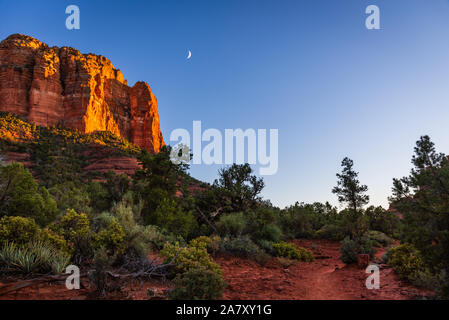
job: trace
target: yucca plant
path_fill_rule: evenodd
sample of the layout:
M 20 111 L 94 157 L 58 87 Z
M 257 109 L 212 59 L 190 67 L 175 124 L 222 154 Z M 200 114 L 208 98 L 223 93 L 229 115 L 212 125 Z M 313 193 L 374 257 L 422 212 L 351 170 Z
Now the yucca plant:
M 7 242 L 0 251 L 0 265 L 3 270 L 7 272 L 14 272 L 31 273 L 35 272 L 39 264 L 37 260 L 35 255 L 34 255 L 26 249 L 20 247 L 14 243 Z
M 6 243 L 0 250 L 0 268 L 5 272 L 17 272 L 26 274 L 37 273 L 52 273 L 57 274 L 62 273 L 65 268 L 70 262 L 70 257 L 62 253 L 42 242 L 31 242 L 28 246 L 19 246 L 14 243 Z

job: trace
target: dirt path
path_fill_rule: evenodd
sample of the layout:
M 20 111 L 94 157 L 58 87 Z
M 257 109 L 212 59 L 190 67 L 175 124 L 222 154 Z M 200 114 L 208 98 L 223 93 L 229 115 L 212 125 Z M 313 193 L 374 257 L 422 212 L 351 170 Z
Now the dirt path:
M 354 265 L 347 266 L 340 261 L 340 243 L 323 240 L 304 240 L 295 242 L 299 245 L 311 249 L 318 258 L 314 262 L 308 263 L 300 262 L 287 268 L 283 268 L 276 259 L 272 259 L 263 267 L 250 260 L 231 257 L 220 257 L 215 260 L 222 266 L 228 286 L 224 295 L 224 299 L 288 299 L 311 300 L 341 300 L 378 299 L 393 300 L 414 299 L 428 293 L 417 289 L 401 281 L 391 268 L 385 268 L 380 271 L 381 286 L 380 290 L 368 290 L 365 286 L 365 281 L 368 276 L 363 269 L 359 269 Z
M 364 270 L 354 265 L 346 266 L 340 259 L 340 243 L 324 240 L 301 240 L 294 243 L 312 250 L 317 258 L 313 263 L 300 262 L 290 266 L 282 266 L 276 258 L 270 259 L 264 267 L 253 260 L 223 256 L 215 258 L 223 270 L 225 279 L 228 285 L 222 299 L 247 300 L 257 299 L 261 300 L 274 299 L 297 300 L 369 300 L 374 299 L 395 300 L 414 299 L 430 293 L 415 288 L 401 281 L 391 268 L 381 268 L 380 273 L 381 288 L 377 290 L 368 290 L 365 286 L 367 275 Z M 29 287 L 1 296 L 0 299 L 20 299 L 30 300 L 39 299 L 82 300 L 91 298 L 92 289 L 67 290 L 62 283 L 46 284 Z M 148 299 L 147 288 L 156 289 L 161 292 L 171 286 L 169 282 L 148 281 L 141 285 L 137 284 L 131 284 L 117 296 L 111 296 L 107 299 Z M 383 252 L 379 251 L 375 256 L 381 256 Z M 0 285 L 5 284 L 0 278 Z

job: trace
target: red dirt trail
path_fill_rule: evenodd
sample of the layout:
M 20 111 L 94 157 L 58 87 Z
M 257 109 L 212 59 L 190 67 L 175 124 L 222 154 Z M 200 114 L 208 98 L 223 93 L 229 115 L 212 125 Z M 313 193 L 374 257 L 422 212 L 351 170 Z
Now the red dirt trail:
M 367 289 L 365 283 L 368 276 L 364 269 L 360 269 L 355 265 L 345 265 L 340 259 L 340 243 L 324 240 L 298 240 L 294 243 L 312 250 L 317 258 L 314 262 L 299 262 L 285 269 L 280 264 L 276 259 L 272 259 L 263 267 L 251 260 L 229 257 L 220 257 L 216 259 L 224 271 L 224 276 L 228 285 L 224 295 L 224 299 L 266 299 L 311 300 L 394 300 L 415 299 L 431 293 L 418 289 L 400 280 L 391 268 L 385 266 L 380 269 L 380 289 Z M 381 256 L 384 250 L 380 249 L 375 257 Z
M 263 266 L 252 260 L 227 256 L 219 256 L 214 259 L 222 268 L 227 285 L 223 299 L 241 300 L 245 299 L 250 300 L 256 299 L 265 300 L 272 299 L 303 300 L 395 300 L 416 299 L 431 294 L 431 292 L 418 289 L 400 280 L 390 267 L 383 265 L 380 271 L 380 289 L 368 290 L 365 285 L 366 279 L 369 275 L 355 265 L 345 265 L 340 259 L 340 243 L 326 240 L 295 240 L 295 244 L 312 250 L 317 258 L 314 262 L 299 262 L 288 267 L 283 267 L 276 258 L 272 258 Z M 0 296 L 0 300 L 9 300 L 54 299 L 63 300 L 74 299 L 79 300 L 92 299 L 92 290 L 88 288 L 69 291 L 62 282 L 58 284 L 46 284 L 36 285 Z M 161 292 L 171 286 L 169 282 L 153 280 L 138 284 L 130 284 L 117 295 L 108 296 L 107 299 L 133 299 L 137 300 L 148 299 L 147 288 L 151 288 Z M 376 254 L 375 260 L 381 256 L 385 250 L 380 248 Z M 0 278 L 0 286 L 10 282 Z

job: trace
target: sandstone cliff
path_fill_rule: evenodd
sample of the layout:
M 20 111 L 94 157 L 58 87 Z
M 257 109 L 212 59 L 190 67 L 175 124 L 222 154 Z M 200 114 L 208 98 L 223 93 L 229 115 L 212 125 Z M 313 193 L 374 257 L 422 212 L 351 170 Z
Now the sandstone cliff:
M 106 57 L 89 54 L 82 54 L 77 50 L 67 47 L 51 47 L 29 36 L 15 34 L 0 42 L 0 110 L 13 113 L 40 126 L 49 126 L 58 124 L 87 133 L 99 130 L 110 131 L 151 152 L 158 152 L 164 143 L 160 129 L 157 100 L 146 82 L 137 82 L 133 87 L 129 87 L 120 70 L 116 69 Z

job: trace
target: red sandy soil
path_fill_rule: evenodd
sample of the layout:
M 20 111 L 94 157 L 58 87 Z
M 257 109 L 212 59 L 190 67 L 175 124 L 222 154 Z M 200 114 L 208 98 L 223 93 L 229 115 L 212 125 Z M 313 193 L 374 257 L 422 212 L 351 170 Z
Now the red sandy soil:
M 326 240 L 296 240 L 296 244 L 312 250 L 317 258 L 314 262 L 299 262 L 285 269 L 280 264 L 274 257 L 263 267 L 251 260 L 236 258 L 220 257 L 216 259 L 224 272 L 224 276 L 228 285 L 224 295 L 224 299 L 249 299 L 322 300 L 395 300 L 416 299 L 432 293 L 420 290 L 400 280 L 391 268 L 384 266 L 380 270 L 380 289 L 374 289 L 370 290 L 366 288 L 365 282 L 369 274 L 355 265 L 345 265 L 340 259 L 340 243 Z M 386 250 L 380 249 L 375 256 L 379 258 Z
M 345 265 L 340 259 L 340 243 L 324 240 L 295 240 L 295 244 L 311 249 L 317 258 L 314 262 L 298 262 L 284 269 L 276 258 L 272 258 L 263 266 L 252 260 L 226 256 L 219 256 L 214 259 L 221 267 L 228 285 L 222 299 L 240 300 L 245 299 L 251 300 L 256 299 L 266 300 L 270 299 L 307 300 L 394 300 L 417 299 L 431 294 L 431 292 L 418 289 L 400 280 L 390 267 L 383 265 L 380 271 L 380 289 L 368 290 L 364 284 L 369 274 L 355 265 Z M 77 290 L 68 291 L 63 283 L 47 284 L 33 286 L 0 296 L 0 300 L 47 299 L 66 300 L 71 299 L 82 300 L 95 298 L 92 294 L 92 290 L 87 287 Z M 116 294 L 109 295 L 106 299 L 126 299 L 141 300 L 148 299 L 147 288 L 156 289 L 159 294 L 170 288 L 171 284 L 167 281 L 154 280 L 129 284 L 125 289 Z M 374 260 L 379 259 L 386 250 L 379 249 Z M 0 286 L 11 282 L 6 279 L 0 279 Z

